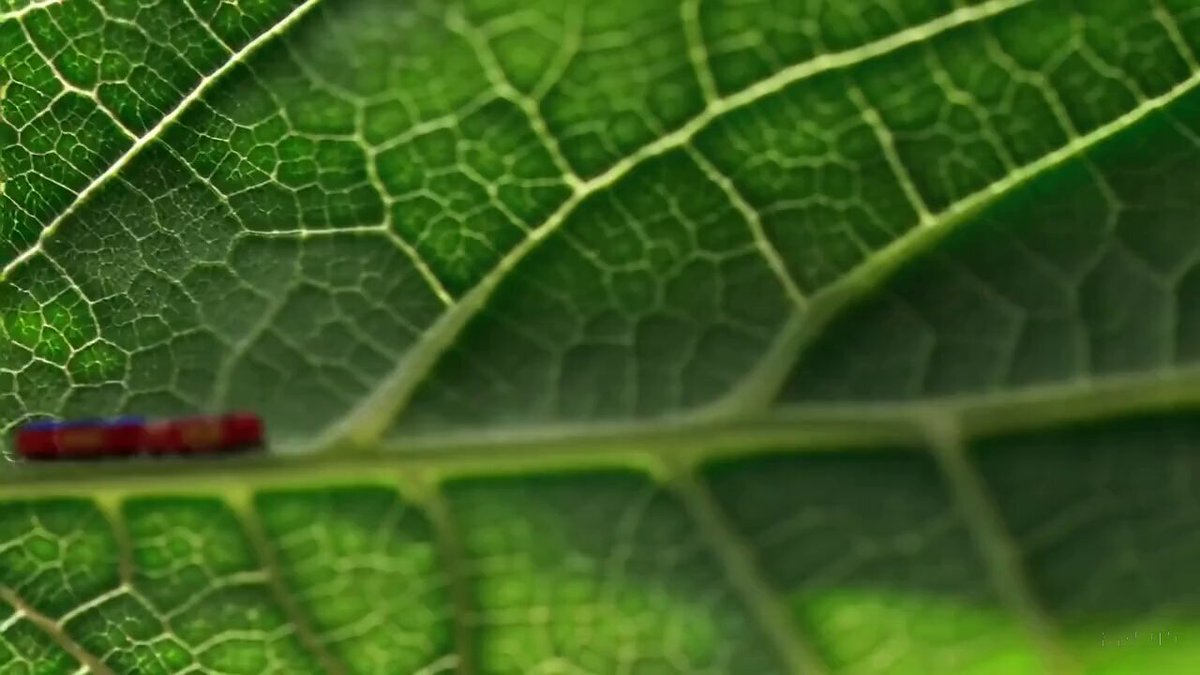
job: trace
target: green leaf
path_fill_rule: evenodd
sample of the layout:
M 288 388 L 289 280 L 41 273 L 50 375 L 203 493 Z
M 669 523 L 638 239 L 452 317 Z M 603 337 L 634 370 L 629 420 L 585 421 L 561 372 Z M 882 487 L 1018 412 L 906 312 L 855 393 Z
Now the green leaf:
M 1200 184 L 1200 14 L 1189 0 L 845 0 L 841 2 L 393 0 L 0 0 L 0 430 L 34 418 L 259 410 L 269 424 L 270 454 L 222 461 L 140 460 L 91 466 L 0 464 L 0 673 L 820 673 L 1189 673 L 1200 660 L 1199 531 L 1200 237 L 1194 205 Z

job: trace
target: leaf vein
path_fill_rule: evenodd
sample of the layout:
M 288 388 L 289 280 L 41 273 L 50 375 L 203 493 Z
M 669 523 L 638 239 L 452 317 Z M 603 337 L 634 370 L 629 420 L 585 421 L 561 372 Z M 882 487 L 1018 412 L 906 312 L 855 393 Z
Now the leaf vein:
M 815 404 L 779 408 L 734 420 L 700 422 L 678 418 L 493 430 L 478 430 L 394 439 L 370 451 L 235 459 L 225 462 L 196 464 L 188 473 L 165 477 L 156 463 L 104 463 L 93 466 L 50 465 L 22 467 L 26 471 L 0 471 L 0 500 L 42 496 L 116 496 L 142 491 L 150 481 L 159 492 L 192 492 L 203 487 L 224 492 L 237 485 L 291 485 L 298 481 L 310 484 L 316 476 L 329 482 L 375 480 L 381 468 L 428 471 L 439 478 L 496 470 L 546 469 L 555 467 L 644 466 L 661 457 L 704 459 L 742 455 L 785 445 L 797 452 L 828 452 L 832 449 L 911 446 L 927 439 L 918 424 L 931 414 L 953 419 L 967 440 L 1091 423 L 1120 416 L 1142 416 L 1200 410 L 1200 365 L 1164 373 L 1115 376 L 1033 387 L 1013 392 L 960 395 L 919 402 L 892 401 Z
M 674 486 L 686 509 L 724 568 L 732 586 L 755 617 L 760 627 L 790 672 L 818 675 L 829 670 L 817 650 L 802 633 L 789 614 L 785 605 L 779 601 L 777 591 L 772 590 L 762 574 L 746 544 L 730 525 L 706 488 L 695 479 L 693 467 L 680 464 L 672 466 L 670 484 Z
M 680 17 L 688 47 L 688 56 L 706 103 L 711 104 L 720 98 L 718 90 L 709 62 L 709 57 L 703 39 L 702 26 L 700 18 L 701 4 L 702 0 L 684 0 L 680 6 Z
M 523 113 L 536 134 L 543 143 L 555 166 L 571 189 L 578 189 L 583 182 L 563 155 L 557 139 L 550 131 L 547 123 L 541 113 L 535 100 L 521 92 L 511 83 L 488 41 L 487 36 L 470 24 L 462 14 L 460 7 L 451 10 L 447 18 L 447 27 L 462 37 L 469 44 L 491 85 L 501 97 L 514 103 Z
M 738 190 L 736 186 L 730 178 L 722 174 L 712 162 L 697 149 L 689 148 L 689 154 L 705 174 L 726 196 L 735 209 L 747 222 L 759 251 L 783 286 L 796 307 L 804 307 L 808 301 L 806 295 L 797 285 L 778 250 L 766 233 L 760 215 Z
M 348 670 L 329 650 L 288 588 L 283 576 L 282 568 L 265 532 L 253 503 L 252 494 L 239 492 L 230 502 L 241 523 L 251 547 L 266 573 L 268 587 L 283 611 L 301 644 L 329 675 L 347 675 Z
M 0 598 L 14 607 L 17 614 L 24 617 L 51 639 L 59 647 L 76 659 L 82 666 L 95 675 L 114 675 L 114 671 L 107 667 L 98 657 L 87 650 L 66 633 L 61 623 L 54 620 L 38 611 L 11 589 L 5 586 L 0 586 Z
M 933 454 L 949 487 L 955 504 L 976 544 L 977 549 L 991 577 L 992 587 L 1029 632 L 1046 662 L 1048 673 L 1075 673 L 1079 667 L 1068 654 L 1057 628 L 1036 598 L 1025 571 L 1020 550 L 1005 526 L 991 496 L 967 455 L 965 444 L 956 424 L 941 417 L 930 417 L 925 425 Z
M 21 8 L 0 14 L 0 22 L 16 20 L 20 20 L 31 13 L 52 7 L 61 4 L 67 0 L 36 0 Z
M 455 672 L 461 675 L 470 675 L 480 671 L 474 660 L 474 646 L 468 619 L 475 615 L 468 586 L 464 561 L 466 557 L 454 523 L 443 496 L 437 487 L 427 492 L 421 502 L 432 524 L 444 566 L 452 610 L 453 638 L 456 655 Z
M 848 98 L 853 103 L 879 143 L 883 155 L 897 182 L 916 214 L 918 226 L 930 225 L 934 218 L 920 193 L 915 181 L 896 150 L 894 138 L 879 113 L 857 85 L 852 85 L 848 92 Z

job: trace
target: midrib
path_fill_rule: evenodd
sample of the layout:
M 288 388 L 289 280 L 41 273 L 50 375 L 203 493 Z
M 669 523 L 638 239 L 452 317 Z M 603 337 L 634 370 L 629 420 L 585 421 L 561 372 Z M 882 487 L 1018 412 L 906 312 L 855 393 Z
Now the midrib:
M 931 425 L 952 425 L 960 430 L 964 444 L 999 435 L 1032 432 L 1126 416 L 1200 409 L 1200 370 L 1199 366 L 1166 374 L 1141 374 L 984 395 L 911 402 L 840 403 L 794 406 L 735 421 L 703 424 L 679 420 L 514 430 L 503 433 L 483 431 L 401 438 L 359 453 L 349 449 L 308 455 L 283 454 L 190 465 L 186 477 L 159 462 L 122 462 L 87 466 L 54 464 L 26 465 L 0 464 L 0 498 L 45 495 L 81 495 L 91 497 L 111 491 L 119 493 L 144 491 L 150 478 L 154 492 L 210 490 L 218 493 L 250 486 L 377 481 L 381 473 L 400 473 L 432 480 L 459 475 L 658 465 L 666 457 L 673 463 L 693 464 L 719 458 L 743 456 L 785 448 L 798 453 L 852 452 L 884 448 L 924 449 Z

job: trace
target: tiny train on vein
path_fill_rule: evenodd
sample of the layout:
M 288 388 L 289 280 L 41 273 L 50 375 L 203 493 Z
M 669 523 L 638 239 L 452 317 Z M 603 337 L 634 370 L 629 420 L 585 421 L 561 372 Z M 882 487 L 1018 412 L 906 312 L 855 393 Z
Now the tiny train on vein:
M 263 423 L 257 415 L 246 413 L 230 413 L 216 416 L 202 416 L 149 420 L 139 417 L 126 417 L 69 421 L 44 421 L 28 423 L 19 428 L 15 438 L 18 455 L 27 460 L 96 460 L 139 455 L 161 456 L 165 455 L 206 456 L 231 454 L 262 448 L 264 441 Z

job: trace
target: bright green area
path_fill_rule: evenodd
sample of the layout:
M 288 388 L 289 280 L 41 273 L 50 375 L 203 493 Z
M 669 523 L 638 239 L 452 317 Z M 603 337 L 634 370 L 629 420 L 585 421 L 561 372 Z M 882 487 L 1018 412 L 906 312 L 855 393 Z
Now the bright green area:
M 836 454 L 812 456 L 781 455 L 716 463 L 707 472 L 714 499 L 728 508 L 733 527 L 742 532 L 762 573 L 786 604 L 799 628 L 812 635 L 837 671 L 857 673 L 998 673 L 1032 672 L 1039 666 L 1034 645 L 988 582 L 987 571 L 933 459 L 917 450 L 847 455 Z
M 507 675 L 573 668 L 587 672 L 670 673 L 785 673 L 705 544 L 679 500 L 635 473 L 599 472 L 593 474 L 470 479 L 450 484 L 447 499 L 463 559 L 459 568 L 473 602 L 469 608 L 460 608 L 460 621 L 465 620 L 481 671 Z
M 0 673 L 7 675 L 23 675 L 35 673 L 68 673 L 78 668 L 78 662 L 55 644 L 45 633 L 18 614 L 8 604 L 0 604 Z
M 253 409 L 265 415 L 275 456 L 248 478 L 239 465 L 130 464 L 149 480 L 115 486 L 116 469 L 0 467 L 0 673 L 67 673 L 96 662 L 116 673 L 705 673 L 1036 673 L 1074 662 L 1085 673 L 1190 673 L 1197 653 L 1195 454 L 1200 432 L 1186 415 L 956 441 L 949 429 L 963 394 L 985 406 L 1050 400 L 1045 386 L 1086 414 L 1092 392 L 1128 377 L 1128 408 L 1192 394 L 1199 339 L 1200 14 L 1192 0 L 803 0 L 533 0 L 240 0 L 0 0 L 0 432 L 32 418 Z M 457 452 L 455 434 L 496 439 L 499 453 L 525 456 L 527 437 L 574 459 L 573 470 L 473 464 Z M 853 449 L 881 418 L 933 401 L 913 422 L 931 422 L 941 447 Z M 776 401 L 778 448 L 754 440 L 712 451 L 720 435 L 696 424 L 719 412 L 747 430 Z M 635 468 L 579 451 L 572 438 L 599 425 L 645 455 Z M 336 486 L 321 467 L 338 468 L 347 437 L 362 443 L 354 481 Z M 297 449 L 327 450 L 329 465 L 287 455 Z M 669 418 L 676 443 L 656 445 L 657 424 Z M 820 441 L 832 426 L 846 432 L 847 446 Z M 431 456 L 403 458 L 417 444 Z
M 319 672 L 312 656 L 300 645 L 289 617 L 282 611 L 269 584 L 269 573 L 248 543 L 232 510 L 224 503 L 211 498 L 136 498 L 125 502 L 118 515 L 123 531 L 116 536 L 129 538 L 125 560 L 133 570 L 122 591 L 96 603 L 94 608 L 69 618 L 64 630 L 116 672 L 170 673 L 197 666 L 216 672 L 251 673 Z
M 1009 437 L 980 444 L 979 469 L 1022 554 L 1032 589 L 1063 629 L 1067 641 L 1094 673 L 1175 672 L 1200 658 L 1200 595 L 1194 582 L 1195 561 L 1200 560 L 1200 515 L 1193 488 L 1200 477 L 1200 424 L 1194 416 L 1173 416 L 1121 421 L 1045 434 Z
M 301 611 L 310 616 L 321 644 L 352 672 L 416 672 L 447 660 L 454 653 L 450 584 L 452 580 L 424 512 L 403 501 L 394 489 L 381 486 L 346 489 L 278 491 L 259 494 L 256 500 L 266 534 L 278 546 L 278 559 L 285 586 L 295 595 Z
M 95 504 L 83 499 L 65 499 L 43 502 L 7 502 L 0 519 L 0 535 L 6 543 L 0 561 L 0 585 L 21 597 L 25 602 L 50 615 L 59 616 L 118 585 L 116 544 L 111 531 Z

